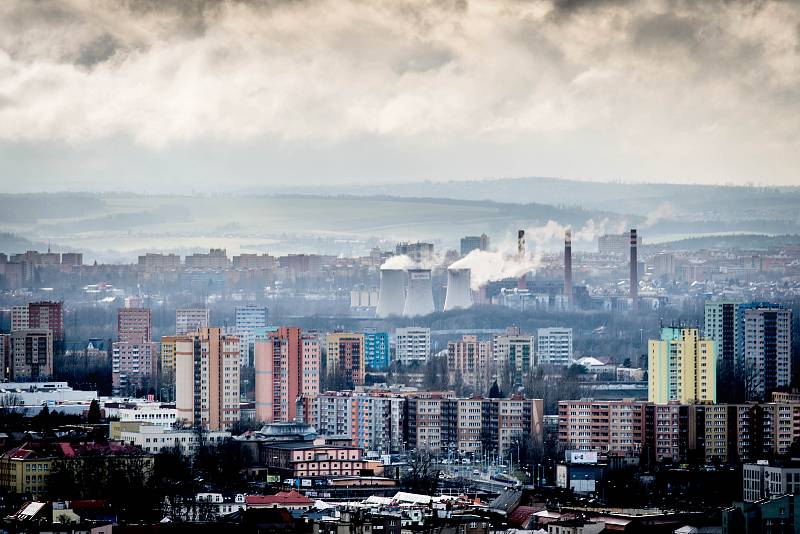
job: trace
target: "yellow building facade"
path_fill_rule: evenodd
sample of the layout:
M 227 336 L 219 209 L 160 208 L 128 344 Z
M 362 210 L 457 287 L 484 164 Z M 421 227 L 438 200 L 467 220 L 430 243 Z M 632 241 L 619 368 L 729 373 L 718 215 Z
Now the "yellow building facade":
M 714 342 L 700 337 L 699 329 L 695 328 L 664 327 L 661 333 L 661 339 L 648 341 L 648 401 L 662 405 L 674 400 L 686 404 L 693 403 L 716 403 L 716 359 Z

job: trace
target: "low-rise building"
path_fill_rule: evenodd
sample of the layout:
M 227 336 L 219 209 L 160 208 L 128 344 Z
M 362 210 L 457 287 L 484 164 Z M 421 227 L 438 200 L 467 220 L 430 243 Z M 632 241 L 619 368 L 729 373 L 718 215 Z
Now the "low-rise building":
M 349 446 L 317 445 L 312 442 L 287 442 L 269 444 L 262 448 L 262 462 L 269 469 L 288 477 L 341 476 L 359 476 L 365 467 L 362 449 Z
M 231 437 L 231 432 L 216 430 L 212 431 L 204 430 L 200 432 L 190 429 L 171 429 L 151 424 L 141 424 L 137 430 L 121 430 L 120 435 L 121 440 L 126 443 L 140 448 L 146 452 L 153 453 L 174 449 L 179 451 L 184 455 L 191 456 L 203 445 L 215 446 L 221 444 Z

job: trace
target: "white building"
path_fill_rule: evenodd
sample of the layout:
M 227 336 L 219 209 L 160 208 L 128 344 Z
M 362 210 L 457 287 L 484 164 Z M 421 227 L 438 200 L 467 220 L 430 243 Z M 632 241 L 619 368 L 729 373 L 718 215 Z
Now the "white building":
M 800 463 L 785 467 L 771 466 L 765 461 L 761 461 L 755 464 L 743 464 L 743 501 L 748 502 L 754 502 L 766 498 L 771 499 L 787 494 L 800 494 Z
M 52 382 L 12 382 L 0 383 L 0 401 L 8 406 L 33 407 L 36 411 L 40 410 L 42 405 L 48 404 L 51 410 L 56 406 L 69 404 L 85 406 L 87 409 L 92 400 L 96 400 L 98 396 L 96 391 L 76 390 L 68 386 L 68 382 Z
M 11 331 L 14 332 L 20 330 L 27 330 L 29 327 L 29 313 L 27 305 L 18 305 L 11 308 Z
M 186 335 L 200 330 L 209 326 L 209 310 L 205 308 L 186 308 L 176 310 L 176 335 Z
M 567 366 L 573 364 L 573 334 L 571 328 L 550 327 L 552 328 L 539 328 L 537 334 L 537 346 L 538 360 L 540 364 L 563 365 Z
M 406 328 L 397 328 L 395 332 L 395 359 L 403 365 L 417 364 L 424 365 L 430 355 L 430 328 L 408 327 Z
M 121 422 L 127 422 L 132 421 L 143 422 L 169 429 L 177 422 L 177 412 L 175 406 L 169 407 L 164 406 L 160 403 L 142 403 L 134 407 L 118 408 L 118 415 Z
M 123 430 L 120 435 L 123 442 L 142 448 L 145 452 L 157 453 L 164 449 L 171 449 L 176 448 L 184 455 L 193 455 L 202 443 L 211 446 L 219 445 L 231 437 L 231 433 L 226 431 L 204 431 L 200 434 L 191 429 L 168 429 L 161 426 L 142 424 L 137 431 L 129 431 Z
M 254 342 L 254 335 L 256 331 L 265 329 L 268 325 L 268 310 L 267 306 L 248 305 L 243 306 L 237 306 L 235 309 L 235 329 L 234 334 L 239 337 L 240 347 L 240 365 L 247 366 L 251 365 L 251 349 Z

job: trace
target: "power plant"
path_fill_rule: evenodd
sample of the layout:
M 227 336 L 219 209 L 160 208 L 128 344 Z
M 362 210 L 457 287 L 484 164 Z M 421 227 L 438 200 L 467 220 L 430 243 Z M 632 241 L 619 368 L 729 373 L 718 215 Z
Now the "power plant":
M 637 242 L 637 229 L 630 229 L 630 296 L 632 303 L 632 311 L 638 311 L 638 265 Z
M 473 303 L 470 285 L 470 269 L 466 268 L 452 268 L 447 271 L 448 275 L 446 295 L 444 306 L 444 311 L 448 311 L 456 309 L 463 309 L 471 307 Z
M 433 297 L 431 273 L 431 269 L 408 269 L 408 286 L 403 311 L 403 315 L 407 317 L 426 315 L 435 312 Z
M 376 311 L 376 316 L 382 318 L 392 315 L 402 315 L 404 311 L 405 300 L 405 288 L 406 274 L 405 270 L 399 269 L 380 269 L 380 285 L 378 303 Z
M 567 306 L 572 309 L 573 305 L 573 293 L 572 270 L 571 232 L 568 228 L 565 232 L 564 263 L 564 284 L 563 293 L 567 300 Z

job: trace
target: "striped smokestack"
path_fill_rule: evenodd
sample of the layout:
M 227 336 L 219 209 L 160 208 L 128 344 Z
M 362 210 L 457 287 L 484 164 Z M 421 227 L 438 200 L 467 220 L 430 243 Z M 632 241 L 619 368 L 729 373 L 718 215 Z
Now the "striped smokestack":
M 567 306 L 572 309 L 573 301 L 572 264 L 571 241 L 571 229 L 566 229 L 565 234 L 564 263 L 564 284 L 563 293 L 567 300 Z
M 521 228 L 518 232 L 518 255 L 519 261 L 523 261 L 525 253 L 525 231 Z M 526 275 L 524 274 L 518 279 L 518 289 L 526 289 Z
M 632 304 L 632 308 L 634 311 L 638 310 L 638 265 L 637 242 L 637 233 L 636 229 L 630 229 L 630 296 Z

